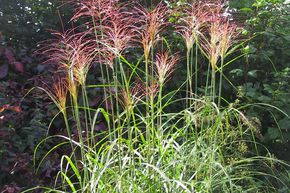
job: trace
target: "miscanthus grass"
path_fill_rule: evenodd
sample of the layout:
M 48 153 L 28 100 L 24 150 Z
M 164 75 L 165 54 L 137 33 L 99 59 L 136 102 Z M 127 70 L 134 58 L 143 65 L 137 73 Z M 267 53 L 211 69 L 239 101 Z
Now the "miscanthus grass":
M 239 57 L 228 60 L 228 56 L 237 50 L 242 43 L 239 39 L 239 28 L 225 12 L 225 1 L 196 1 L 186 4 L 183 8 L 184 12 L 174 25 L 169 22 L 172 10 L 162 1 L 150 9 L 137 4 L 127 4 L 109 0 L 81 0 L 74 4 L 76 13 L 71 20 L 83 19 L 87 23 L 64 33 L 54 33 L 55 39 L 46 43 L 40 52 L 48 57 L 47 62 L 52 62 L 58 65 L 56 73 L 58 77 L 52 88 L 46 86 L 39 88 L 47 93 L 58 108 L 66 127 L 66 135 L 49 136 L 38 145 L 35 152 L 48 140 L 55 138 L 63 141 L 51 149 L 40 161 L 34 160 L 38 172 L 46 158 L 52 151 L 65 146 L 69 147 L 67 154 L 61 156 L 60 169 L 56 177 L 54 187 L 36 187 L 27 191 L 41 190 L 47 192 L 87 192 L 92 193 L 137 192 L 167 193 L 185 192 L 275 192 L 275 186 L 287 187 L 286 182 L 275 174 L 277 170 L 288 165 L 270 156 L 260 156 L 257 149 L 260 145 L 254 140 L 259 130 L 244 114 L 238 102 L 228 103 L 222 98 L 223 69 Z M 186 49 L 184 58 L 182 49 L 174 53 L 164 34 L 174 28 L 184 41 Z M 168 92 L 165 88 L 184 61 L 185 57 L 186 75 L 183 84 L 174 90 Z M 91 107 L 87 91 L 92 88 L 100 88 L 103 92 L 103 104 L 96 108 Z M 93 85 L 87 84 L 88 73 L 94 73 L 92 66 L 99 67 L 102 83 Z M 204 56 L 208 61 L 206 81 L 198 82 L 201 78 L 199 56 Z M 98 122 L 101 117 L 106 128 L 101 131 L 97 130 Z M 133 54 L 135 50 L 143 56 L 129 60 L 129 53 Z M 178 98 L 181 92 L 186 94 L 184 98 Z M 217 72 L 220 80 L 215 81 Z

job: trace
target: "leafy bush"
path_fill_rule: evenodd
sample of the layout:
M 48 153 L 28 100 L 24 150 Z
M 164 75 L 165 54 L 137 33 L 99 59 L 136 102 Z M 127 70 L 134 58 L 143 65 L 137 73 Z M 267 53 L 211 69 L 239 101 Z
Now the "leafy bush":
M 235 85 L 238 86 L 238 95 L 242 96 L 245 103 L 264 103 L 274 105 L 272 106 L 265 106 L 258 108 L 252 106 L 247 113 L 249 116 L 256 117 L 260 120 L 263 134 L 262 142 L 266 144 L 273 152 L 282 159 L 289 160 L 288 154 L 289 150 L 289 133 L 288 126 L 289 118 L 279 111 L 280 109 L 289 116 L 288 103 L 289 103 L 287 95 L 289 89 L 287 81 L 288 77 L 290 43 L 289 12 L 290 8 L 289 2 L 282 0 L 255 0 L 237 4 L 233 2 L 232 6 L 239 8 L 239 16 L 246 24 L 247 33 L 254 38 L 245 46 L 244 51 L 247 55 L 245 61 L 231 71 L 231 76 L 235 81 Z M 279 110 L 272 107 L 276 106 Z

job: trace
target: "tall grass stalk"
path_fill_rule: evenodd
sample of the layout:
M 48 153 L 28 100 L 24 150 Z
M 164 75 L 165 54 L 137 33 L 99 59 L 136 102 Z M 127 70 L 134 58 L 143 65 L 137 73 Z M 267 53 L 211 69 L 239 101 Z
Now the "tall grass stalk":
M 97 33 L 101 33 L 100 34 L 101 41 L 104 37 L 102 23 L 102 18 L 100 18 L 99 24 L 100 32 L 98 32 L 97 27 L 97 23 L 94 17 L 92 15 L 91 19 L 93 24 L 94 37 L 95 35 L 96 41 L 96 42 L 100 41 L 98 40 L 99 34 Z M 105 69 L 104 71 L 103 66 L 101 63 L 100 67 L 102 82 L 105 85 L 106 83 L 107 81 L 107 84 L 111 84 L 111 81 L 109 73 L 109 67 L 107 67 L 111 64 L 107 64 L 105 65 Z M 111 94 L 108 96 L 106 88 L 104 85 L 103 89 L 105 105 L 106 109 L 109 110 L 109 108 L 111 108 L 113 112 L 114 110 L 113 103 L 113 99 Z M 111 122 L 106 123 L 108 124 L 108 130 L 110 134 L 111 132 L 111 131 L 115 129 L 115 123 L 114 125 L 115 119 L 114 113 L 112 113 L 112 125 Z M 101 61 L 102 53 L 101 51 L 100 53 L 99 51 L 98 56 L 99 61 Z M 98 42 L 97 45 L 97 50 L 101 50 L 101 46 Z M 103 53 L 104 57 L 107 57 L 106 54 L 107 53 Z M 111 87 L 108 88 L 111 90 Z M 109 106 L 110 103 L 110 107 Z

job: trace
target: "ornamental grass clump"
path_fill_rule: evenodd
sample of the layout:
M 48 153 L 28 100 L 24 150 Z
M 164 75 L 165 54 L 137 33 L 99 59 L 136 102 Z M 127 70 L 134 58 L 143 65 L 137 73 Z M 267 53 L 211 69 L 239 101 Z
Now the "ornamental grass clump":
M 154 9 L 145 8 L 138 4 L 134 6 L 111 0 L 82 0 L 76 3 L 76 12 L 72 19 L 76 20 L 85 17 L 87 22 L 71 31 L 57 34 L 59 38 L 41 50 L 57 67 L 56 74 L 62 78 L 56 80 L 54 88 L 50 90 L 43 88 L 50 96 L 63 115 L 66 124 L 68 136 L 62 135 L 50 136 L 38 145 L 35 152 L 49 139 L 56 138 L 64 141 L 54 147 L 48 154 L 60 147 L 70 145 L 70 150 L 62 155 L 59 172 L 56 177 L 54 187 L 42 188 L 45 192 L 86 192 L 90 193 L 109 192 L 146 192 L 150 193 L 167 192 L 270 192 L 276 189 L 266 179 L 270 179 L 280 186 L 286 186 L 283 180 L 275 176 L 273 171 L 288 164 L 268 156 L 260 156 L 254 147 L 260 146 L 255 140 L 256 129 L 243 113 L 244 109 L 237 101 L 221 105 L 223 68 L 234 60 L 225 64 L 224 59 L 239 47 L 234 45 L 238 39 L 237 25 L 228 17 L 224 16 L 224 2 L 195 1 L 187 7 L 185 13 L 175 25 L 186 44 L 186 66 L 182 62 L 182 50 L 177 51 L 173 49 L 163 32 L 171 30 L 169 21 L 171 10 L 162 0 Z M 184 65 L 187 74 L 182 85 L 172 90 L 166 87 Z M 91 105 L 88 93 L 93 87 L 103 91 L 102 101 L 97 107 Z M 198 59 L 200 55 L 205 56 L 208 62 L 206 77 L 201 76 L 199 65 L 203 65 Z M 91 84 L 86 79 L 98 69 L 101 73 L 101 84 L 95 82 Z M 219 92 L 216 96 L 215 83 L 215 72 L 220 72 Z M 198 86 L 205 88 L 205 92 L 201 92 L 197 96 Z M 106 128 L 98 130 L 100 121 Z M 180 97 L 184 92 L 187 93 L 185 98 Z M 204 80 L 198 85 L 197 79 Z M 195 75 L 195 85 L 191 82 Z M 38 163 L 43 163 L 46 156 Z M 208 84 L 211 77 L 211 86 Z

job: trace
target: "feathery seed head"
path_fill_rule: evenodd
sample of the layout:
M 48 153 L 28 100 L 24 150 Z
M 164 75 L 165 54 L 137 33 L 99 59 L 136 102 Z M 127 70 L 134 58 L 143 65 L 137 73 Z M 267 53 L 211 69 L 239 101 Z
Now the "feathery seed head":
M 101 65 L 103 64 L 109 66 L 112 70 L 114 67 L 114 61 L 117 57 L 116 53 L 111 51 L 112 50 L 105 50 L 103 51 L 102 51 L 101 55 L 100 53 L 99 61 Z
M 217 3 L 213 4 L 210 13 L 206 19 L 207 26 L 205 27 L 206 31 L 200 35 L 201 43 L 201 47 L 208 58 L 212 67 L 212 69 L 216 69 L 217 67 L 218 60 L 225 57 L 227 53 L 229 48 L 234 44 L 237 38 L 239 33 L 237 30 L 237 25 L 227 16 L 223 15 L 224 9 L 224 1 L 218 1 Z
M 216 69 L 219 58 L 223 58 L 225 57 L 228 50 L 235 42 L 236 38 L 237 38 L 239 33 L 237 30 L 237 25 L 233 23 L 228 19 L 221 18 L 218 16 L 214 17 L 211 23 L 210 24 L 208 31 L 208 37 L 204 36 L 203 37 L 202 43 L 202 47 L 204 50 L 209 59 L 213 69 Z
M 75 34 L 71 31 L 63 33 L 54 33 L 57 39 L 44 48 L 45 49 L 41 52 L 48 57 L 48 61 L 50 61 L 58 64 L 58 69 L 67 73 L 70 81 L 75 81 L 79 84 L 84 85 L 86 80 L 86 76 L 91 66 L 95 59 L 95 41 L 88 36 L 89 32 L 83 33 Z
M 148 59 L 150 51 L 154 45 L 157 39 L 156 39 L 158 34 L 169 24 L 167 20 L 169 16 L 170 12 L 170 11 L 167 7 L 163 2 L 161 2 L 151 11 L 143 7 L 135 7 L 136 13 L 136 14 L 140 16 L 139 21 L 140 19 L 140 29 L 138 30 L 140 35 L 140 41 L 143 46 L 144 51 L 145 59 Z
M 159 80 L 159 83 L 162 84 L 168 79 L 174 70 L 175 67 L 179 59 L 180 58 L 176 55 L 171 55 L 167 52 L 160 54 L 157 54 L 155 62 L 155 71 Z
M 44 82 L 44 87 L 47 92 L 55 104 L 59 109 L 62 113 L 64 113 L 66 108 L 66 102 L 68 89 L 68 85 L 67 78 L 62 77 L 58 76 L 56 79 L 55 77 L 52 86 L 52 87 L 47 85 L 49 84 L 45 83 Z
M 60 109 L 60 110 L 64 110 L 66 106 L 66 102 L 67 92 L 68 91 L 67 88 L 67 80 L 63 78 L 59 78 L 53 85 L 53 90 L 55 91 L 55 95 L 59 105 Z
M 157 94 L 159 90 L 159 85 L 158 81 L 152 81 L 149 86 L 148 89 L 148 96 L 151 96 L 149 97 L 154 98 Z
M 103 33 L 103 39 L 107 45 L 111 48 L 115 50 L 116 54 L 120 54 L 128 45 L 135 35 L 135 32 L 134 19 L 130 13 L 123 11 L 122 10 L 122 6 L 118 8 L 112 9 L 107 13 L 108 15 L 107 19 L 104 22 L 102 27 Z
M 119 1 L 117 0 L 80 0 L 76 2 L 74 2 L 75 10 L 76 10 L 71 20 L 74 20 L 83 17 L 92 17 L 98 21 L 99 20 L 101 20 L 105 18 L 105 16 L 110 9 L 115 6 L 115 4 Z
M 134 82 L 132 87 L 129 90 L 123 89 L 121 92 L 120 102 L 124 109 L 125 109 L 129 112 L 138 102 L 142 100 L 142 98 L 146 95 L 145 92 L 145 84 L 139 79 Z
M 203 2 L 199 1 L 196 1 L 191 4 L 189 4 L 187 8 L 185 10 L 185 16 L 181 18 L 179 20 L 181 24 L 176 27 L 177 29 L 177 33 L 179 33 L 183 38 L 186 44 L 187 50 L 191 50 L 194 44 L 197 40 L 199 34 L 202 27 L 204 27 L 206 20 L 209 14 L 209 10 L 207 5 Z
M 235 23 L 230 23 L 229 19 L 227 22 L 223 23 L 222 29 L 223 27 L 223 33 L 221 41 L 221 50 L 220 57 L 223 58 L 225 57 L 229 49 L 236 41 L 240 33 L 240 31 L 238 31 L 237 26 Z

